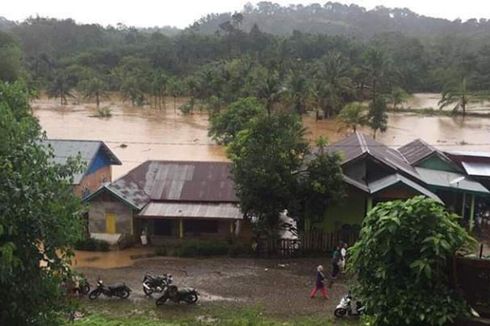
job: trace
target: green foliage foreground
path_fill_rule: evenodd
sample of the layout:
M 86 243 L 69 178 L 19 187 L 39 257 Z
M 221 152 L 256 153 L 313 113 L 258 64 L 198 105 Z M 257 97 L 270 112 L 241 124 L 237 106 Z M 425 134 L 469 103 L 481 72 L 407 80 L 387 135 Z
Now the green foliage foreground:
M 43 140 L 38 122 L 30 113 L 28 102 L 28 92 L 19 83 L 11 84 L 0 83 L 0 279 L 0 325 L 57 325 L 57 318 L 65 305 L 65 301 L 60 288 L 60 282 L 69 272 L 66 266 L 70 256 L 69 248 L 79 238 L 81 230 L 80 214 L 82 209 L 79 199 L 72 194 L 71 177 L 77 168 L 76 161 L 64 166 L 50 163 L 52 155 L 39 143 Z
M 351 250 L 352 257 L 350 261 L 351 268 L 357 272 L 359 286 L 358 293 L 365 301 L 368 312 L 373 318 L 374 326 L 402 325 L 446 325 L 466 312 L 466 306 L 463 300 L 449 285 L 450 260 L 457 251 L 472 243 L 472 239 L 458 223 L 456 215 L 446 211 L 444 207 L 433 200 L 422 197 L 417 197 L 404 201 L 394 201 L 379 204 L 369 212 L 364 221 L 359 240 Z

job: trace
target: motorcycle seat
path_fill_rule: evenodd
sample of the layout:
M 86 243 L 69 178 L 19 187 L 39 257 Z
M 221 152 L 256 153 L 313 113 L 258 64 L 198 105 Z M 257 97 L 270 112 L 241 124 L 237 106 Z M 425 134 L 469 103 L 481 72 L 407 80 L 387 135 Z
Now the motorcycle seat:
M 115 290 L 124 286 L 124 284 L 122 283 L 116 283 L 118 284 L 114 284 L 107 286 L 110 288 L 108 289 Z

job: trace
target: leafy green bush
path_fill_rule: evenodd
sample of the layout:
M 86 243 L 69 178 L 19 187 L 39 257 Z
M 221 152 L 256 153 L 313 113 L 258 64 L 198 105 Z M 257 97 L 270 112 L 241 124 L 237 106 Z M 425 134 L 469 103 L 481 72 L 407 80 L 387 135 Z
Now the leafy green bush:
M 250 245 L 238 242 L 230 244 L 229 242 L 222 240 L 184 240 L 183 242 L 175 243 L 169 243 L 163 246 L 158 247 L 155 251 L 156 255 L 163 256 L 195 257 L 198 256 L 217 256 L 228 255 L 233 257 L 242 256 L 247 256 L 252 254 Z
M 350 250 L 349 268 L 357 273 L 358 286 L 356 290 L 365 303 L 374 326 L 405 325 L 445 325 L 452 322 L 457 317 L 466 313 L 467 309 L 464 301 L 450 286 L 449 274 L 451 257 L 459 250 L 469 245 L 474 241 L 458 223 L 458 217 L 446 211 L 443 205 L 425 197 L 416 197 L 405 201 L 394 201 L 379 204 L 369 212 L 364 221 L 359 240 Z
M 87 239 L 80 240 L 76 242 L 75 247 L 76 250 L 93 251 L 109 251 L 109 243 L 105 241 L 91 238 L 85 238 Z
M 184 241 L 180 247 L 176 252 L 177 256 L 185 257 L 204 256 L 213 256 L 224 255 L 228 254 L 229 248 L 229 244 L 224 241 L 210 241 L 192 240 Z

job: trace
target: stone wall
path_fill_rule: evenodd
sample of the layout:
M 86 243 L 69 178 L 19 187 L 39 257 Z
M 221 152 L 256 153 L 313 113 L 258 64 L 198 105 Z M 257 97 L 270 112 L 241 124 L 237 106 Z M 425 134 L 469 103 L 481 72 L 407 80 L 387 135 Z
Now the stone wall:
M 116 217 L 116 234 L 133 234 L 133 210 L 125 204 L 115 199 L 107 193 L 103 193 L 90 201 L 89 216 L 88 215 L 89 225 L 89 233 L 106 233 L 106 213 L 114 213 Z

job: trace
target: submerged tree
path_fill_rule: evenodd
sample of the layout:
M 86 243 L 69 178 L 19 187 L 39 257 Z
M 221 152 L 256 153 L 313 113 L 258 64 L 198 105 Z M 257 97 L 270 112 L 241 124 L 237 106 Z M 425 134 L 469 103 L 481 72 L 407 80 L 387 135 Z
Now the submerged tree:
M 459 224 L 457 216 L 447 211 L 443 205 L 431 199 L 420 196 L 404 201 L 393 201 L 379 204 L 369 212 L 363 223 L 359 241 L 350 250 L 351 257 L 349 263 L 351 270 L 357 274 L 358 294 L 366 305 L 366 311 L 373 319 L 374 326 L 411 325 L 445 325 L 452 324 L 455 318 L 465 314 L 467 308 L 462 298 L 450 285 L 451 260 L 457 251 L 474 242 Z
M 95 99 L 97 110 L 100 106 L 100 101 L 103 99 L 108 97 L 107 83 L 99 76 L 94 73 L 89 73 L 86 78 L 82 79 L 78 84 L 78 88 L 85 98 L 90 99 Z
M 71 255 L 70 247 L 81 237 L 82 227 L 82 207 L 79 199 L 74 196 L 71 183 L 72 175 L 79 171 L 77 162 L 71 160 L 66 166 L 52 163 L 53 153 L 41 145 L 43 138 L 38 121 L 29 113 L 28 94 L 24 87 L 17 83 L 8 85 L 0 82 L 0 172 L 0 239 L 0 286 L 2 295 L 0 297 L 0 325 L 57 325 L 64 324 L 61 314 L 67 306 L 67 298 L 62 294 L 61 282 L 69 273 L 68 265 Z
M 344 124 L 347 128 L 352 129 L 353 132 L 356 132 L 358 127 L 368 124 L 368 118 L 366 114 L 366 108 L 362 103 L 358 102 L 353 102 L 346 105 L 340 112 L 337 118 Z
M 369 106 L 369 109 L 367 117 L 368 120 L 368 124 L 373 131 L 373 138 L 375 138 L 378 131 L 385 132 L 387 128 L 387 123 L 388 117 L 386 111 L 386 103 L 383 97 L 379 96 L 373 99 Z
M 469 95 L 467 89 L 467 85 L 466 78 L 464 77 L 458 82 L 451 82 L 446 85 L 442 93 L 442 97 L 438 104 L 439 104 L 439 109 L 442 109 L 447 106 L 454 105 L 452 109 L 453 113 L 461 110 L 464 117 L 466 114 L 466 108 L 469 101 Z

